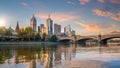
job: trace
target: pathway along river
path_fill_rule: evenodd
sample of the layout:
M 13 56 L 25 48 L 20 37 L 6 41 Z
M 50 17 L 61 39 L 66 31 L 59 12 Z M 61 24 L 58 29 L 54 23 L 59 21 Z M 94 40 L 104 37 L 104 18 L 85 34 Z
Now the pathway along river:
M 82 47 L 81 45 L 75 44 L 61 44 L 47 45 L 43 44 L 41 45 L 0 45 L 0 68 L 120 68 L 120 46 L 104 47 Z

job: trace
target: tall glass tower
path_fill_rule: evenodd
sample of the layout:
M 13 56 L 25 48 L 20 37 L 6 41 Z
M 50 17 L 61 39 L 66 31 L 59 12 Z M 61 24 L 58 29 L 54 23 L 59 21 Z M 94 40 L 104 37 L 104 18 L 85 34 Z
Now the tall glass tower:
M 33 16 L 30 21 L 30 25 L 34 32 L 36 32 L 37 22 L 35 16 L 34 18 L 34 13 Z
M 46 20 L 47 32 L 48 35 L 52 35 L 53 33 L 53 22 L 51 18 L 50 17 L 50 13 L 49 16 L 47 20 Z

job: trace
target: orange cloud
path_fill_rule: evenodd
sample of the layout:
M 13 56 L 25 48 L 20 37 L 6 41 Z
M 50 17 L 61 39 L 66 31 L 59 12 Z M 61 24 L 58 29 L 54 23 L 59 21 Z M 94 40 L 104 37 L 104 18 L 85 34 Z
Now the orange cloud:
M 103 3 L 106 1 L 104 0 L 98 0 L 98 2 Z
M 79 25 L 85 28 L 84 30 L 87 31 L 98 32 L 102 29 L 98 26 L 96 25 L 89 24 L 77 23 Z
M 68 13 L 53 13 L 55 14 L 51 14 L 51 18 L 56 22 L 64 22 L 73 20 L 77 18 L 78 18 L 78 17 L 72 14 Z M 48 18 L 48 14 L 44 13 L 40 13 L 38 14 L 35 15 L 39 18 L 46 19 Z
M 85 5 L 85 4 L 90 2 L 90 0 L 79 0 L 80 4 Z
M 120 12 L 116 14 L 109 11 L 104 11 L 100 9 L 94 9 L 93 12 L 97 14 L 95 15 L 108 17 L 116 21 L 120 21 Z
M 120 4 L 120 0 L 110 0 L 111 3 Z

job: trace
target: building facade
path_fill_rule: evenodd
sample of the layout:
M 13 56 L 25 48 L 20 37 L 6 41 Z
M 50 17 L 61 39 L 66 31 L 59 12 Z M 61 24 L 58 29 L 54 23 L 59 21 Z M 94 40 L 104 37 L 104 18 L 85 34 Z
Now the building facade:
M 47 34 L 50 35 L 54 34 L 53 33 L 53 22 L 51 18 L 50 19 L 50 14 L 48 18 L 46 21 Z
M 30 25 L 34 32 L 36 32 L 37 22 L 35 16 L 34 18 L 34 14 L 30 21 Z
M 64 32 L 66 36 L 71 36 L 71 29 L 70 25 L 66 26 L 65 25 Z
M 57 35 L 61 35 L 61 25 L 55 24 L 54 25 L 54 34 Z

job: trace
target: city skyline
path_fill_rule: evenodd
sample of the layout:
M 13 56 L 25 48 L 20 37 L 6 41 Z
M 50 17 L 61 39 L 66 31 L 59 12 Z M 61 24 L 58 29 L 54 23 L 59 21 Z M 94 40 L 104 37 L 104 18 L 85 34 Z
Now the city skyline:
M 51 19 L 52 19 L 54 24 L 56 23 L 61 25 L 62 31 L 63 33 L 64 31 L 64 27 L 68 25 L 71 25 L 71 28 L 75 30 L 76 32 L 76 34 L 83 35 L 93 35 L 97 34 L 102 33 L 118 32 L 120 31 L 120 10 L 119 5 L 120 7 L 120 1 L 118 0 L 61 0 L 63 1 L 57 0 L 51 0 L 53 1 L 45 0 L 28 0 L 30 1 L 22 0 L 11 0 L 9 3 L 8 0 L 1 0 L 0 5 L 0 26 L 4 26 L 9 27 L 10 25 L 13 29 L 14 28 L 17 26 L 15 25 L 18 19 L 20 28 L 26 26 L 30 26 L 30 20 L 33 14 L 34 14 L 37 20 L 37 26 L 39 26 L 41 24 L 45 24 L 49 14 L 51 14 Z

